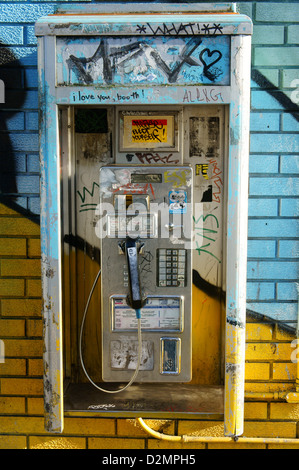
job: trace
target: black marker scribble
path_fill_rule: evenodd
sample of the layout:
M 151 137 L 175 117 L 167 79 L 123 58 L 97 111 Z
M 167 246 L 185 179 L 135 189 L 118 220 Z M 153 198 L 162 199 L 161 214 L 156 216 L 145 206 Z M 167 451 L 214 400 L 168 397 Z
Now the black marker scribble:
M 208 24 L 203 24 L 203 28 L 200 29 L 200 31 L 207 35 L 216 35 L 216 33 L 223 34 L 222 29 L 223 31 L 223 26 L 222 26 L 219 24 L 212 23 L 214 24 L 211 26 Z
M 179 63 L 177 60 L 175 67 L 171 70 L 168 66 L 162 59 L 158 51 L 152 51 L 151 55 L 154 59 L 157 65 L 164 73 L 167 77 L 170 84 L 176 82 L 179 73 L 184 64 L 186 63 L 193 66 L 200 66 L 191 56 L 192 54 L 202 42 L 202 39 L 199 37 L 192 37 L 184 47 L 180 57 L 181 61 Z
M 182 68 L 185 64 L 197 67 L 201 66 L 200 62 L 195 59 L 192 55 L 202 42 L 202 38 L 198 36 L 193 36 L 185 45 L 174 66 L 171 69 L 162 58 L 160 53 L 144 42 L 138 41 L 125 45 L 112 47 L 108 50 L 107 38 L 102 38 L 100 44 L 94 54 L 89 58 L 70 55 L 66 62 L 69 70 L 73 72 L 79 81 L 88 84 L 92 84 L 94 80 L 93 73 L 98 61 L 103 59 L 103 81 L 107 84 L 113 83 L 113 78 L 117 68 L 125 68 L 129 61 L 145 54 L 150 51 L 149 55 L 154 60 L 156 65 L 166 76 L 169 83 L 175 83 Z M 213 73 L 209 70 L 212 65 L 220 60 L 223 55 L 218 51 L 214 51 L 210 52 L 207 48 L 203 52 L 208 52 L 213 55 L 215 52 L 218 54 L 216 60 L 212 60 L 212 64 L 208 64 L 202 57 L 202 52 L 200 55 L 200 59 L 204 67 L 204 75 L 207 75 L 210 80 L 213 80 Z M 123 60 L 118 59 L 123 58 Z
M 107 41 L 104 37 L 101 41 L 95 53 L 89 58 L 82 57 L 78 58 L 72 54 L 67 61 L 68 69 L 73 71 L 77 77 L 79 81 L 82 81 L 87 84 L 91 84 L 94 80 L 91 74 L 93 68 L 101 58 L 103 61 L 103 78 L 105 83 L 110 84 L 112 83 L 114 74 L 116 69 L 116 60 L 129 54 L 129 60 L 139 55 L 143 54 L 143 49 L 140 48 L 140 43 L 136 42 L 128 45 L 124 45 L 120 47 L 111 47 L 109 54 Z M 118 63 L 118 67 L 124 65 L 127 59 Z
M 205 48 L 200 52 L 199 57 L 203 65 L 203 73 L 209 80 L 214 81 L 215 81 L 222 72 L 221 70 L 215 67 L 212 67 L 218 62 L 219 62 L 222 57 L 222 53 L 218 50 L 211 50 L 207 48 Z

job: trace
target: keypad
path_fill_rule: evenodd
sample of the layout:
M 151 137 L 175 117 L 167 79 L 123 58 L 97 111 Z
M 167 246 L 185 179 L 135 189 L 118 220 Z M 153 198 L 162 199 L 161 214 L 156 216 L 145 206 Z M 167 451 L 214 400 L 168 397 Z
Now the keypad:
M 160 287 L 170 287 L 174 286 L 185 287 L 186 285 L 186 262 L 187 264 L 186 255 L 186 249 L 157 249 L 157 285 Z

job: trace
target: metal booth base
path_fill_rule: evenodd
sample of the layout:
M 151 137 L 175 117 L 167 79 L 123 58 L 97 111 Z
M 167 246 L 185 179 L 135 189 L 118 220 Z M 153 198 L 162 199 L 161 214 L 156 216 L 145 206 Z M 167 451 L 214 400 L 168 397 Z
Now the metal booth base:
M 224 390 L 223 386 L 214 386 L 179 384 L 132 384 L 128 389 L 119 393 L 110 394 L 98 390 L 90 384 L 86 383 L 82 384 L 73 384 L 69 383 L 66 389 L 64 399 L 64 411 L 68 414 L 78 413 L 82 414 L 95 412 L 102 413 L 106 416 L 129 417 L 152 417 L 187 418 L 199 417 L 207 419 L 222 419 L 224 412 Z M 113 390 L 121 388 L 120 384 L 105 383 L 99 384 L 102 388 Z

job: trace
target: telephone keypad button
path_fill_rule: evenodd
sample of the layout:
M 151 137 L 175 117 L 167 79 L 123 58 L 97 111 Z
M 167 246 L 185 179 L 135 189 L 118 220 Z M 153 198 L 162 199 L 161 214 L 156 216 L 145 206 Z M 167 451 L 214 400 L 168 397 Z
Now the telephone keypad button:
M 177 286 L 184 287 L 186 284 L 186 250 L 168 249 L 158 249 L 157 252 L 157 285 L 161 287 L 170 286 Z

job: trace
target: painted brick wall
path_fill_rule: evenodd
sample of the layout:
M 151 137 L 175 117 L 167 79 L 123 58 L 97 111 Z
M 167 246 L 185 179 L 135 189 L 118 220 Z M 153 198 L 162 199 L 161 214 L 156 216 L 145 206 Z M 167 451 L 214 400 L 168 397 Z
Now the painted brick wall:
M 238 5 L 240 11 L 248 14 L 254 21 L 252 56 L 251 125 L 248 254 L 248 284 L 247 289 L 248 309 L 295 326 L 297 317 L 297 291 L 299 246 L 298 241 L 299 188 L 298 177 L 299 164 L 298 113 L 299 58 L 298 45 L 299 11 L 297 3 L 246 2 Z
M 45 433 L 43 420 L 41 287 L 40 278 L 38 120 L 36 39 L 34 35 L 34 22 L 40 17 L 53 12 L 56 1 L 0 1 L 0 54 L 1 78 L 5 83 L 5 104 L 1 105 L 0 190 L 2 194 L 0 209 L 0 322 L 1 354 L 5 356 L 5 362 L 0 362 L 0 448 L 66 447 L 71 448 L 136 448 L 148 449 L 225 447 L 219 444 L 174 444 L 149 438 L 131 419 L 102 418 L 95 415 L 74 417 L 66 416 L 64 435 L 58 438 Z M 249 224 L 248 279 L 248 308 L 259 315 L 249 315 L 247 325 L 246 392 L 275 393 L 293 390 L 297 364 L 291 361 L 294 334 L 278 327 L 277 320 L 294 327 L 297 309 L 298 249 L 298 123 L 299 76 L 298 71 L 298 5 L 293 2 L 245 2 L 239 5 L 240 11 L 248 14 L 254 21 L 253 44 Z M 245 408 L 245 436 L 298 438 L 299 405 L 261 398 L 257 401 L 247 401 Z M 221 436 L 223 432 L 223 421 L 187 420 L 170 419 L 147 422 L 155 429 L 170 434 L 179 433 Z M 273 445 L 259 444 L 244 447 L 276 447 Z M 241 444 L 231 443 L 234 448 Z

